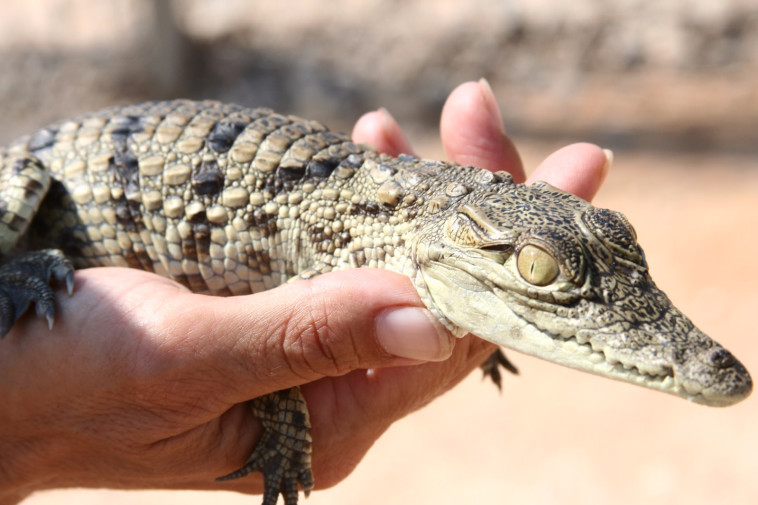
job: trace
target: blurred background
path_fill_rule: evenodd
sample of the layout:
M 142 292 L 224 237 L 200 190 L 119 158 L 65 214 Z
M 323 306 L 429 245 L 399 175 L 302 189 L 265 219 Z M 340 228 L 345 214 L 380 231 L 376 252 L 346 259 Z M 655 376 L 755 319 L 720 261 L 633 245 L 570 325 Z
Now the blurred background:
M 758 4 L 753 0 L 610 0 L 471 0 L 255 1 L 233 0 L 3 0 L 0 7 L 0 142 L 5 143 L 48 122 L 109 105 L 158 98 L 213 98 L 299 114 L 347 131 L 361 113 L 384 105 L 408 130 L 419 155 L 441 158 L 436 125 L 444 98 L 459 82 L 486 77 L 497 95 L 508 131 L 514 138 L 529 170 L 554 149 L 573 141 L 589 141 L 614 150 L 617 160 L 596 204 L 625 212 L 634 224 L 658 284 L 705 331 L 728 347 L 756 374 L 758 362 L 755 322 L 758 240 Z M 334 488 L 313 493 L 306 504 L 391 503 L 437 504 L 478 502 L 527 504 L 758 503 L 758 396 L 729 409 L 710 409 L 642 389 L 602 380 L 510 352 L 522 375 L 507 378 L 502 395 L 473 375 L 444 398 L 393 426 L 348 479 Z M 260 499 L 224 493 L 69 490 L 39 493 L 24 503 L 31 505 L 121 503 L 159 504 L 190 503 L 251 504 Z

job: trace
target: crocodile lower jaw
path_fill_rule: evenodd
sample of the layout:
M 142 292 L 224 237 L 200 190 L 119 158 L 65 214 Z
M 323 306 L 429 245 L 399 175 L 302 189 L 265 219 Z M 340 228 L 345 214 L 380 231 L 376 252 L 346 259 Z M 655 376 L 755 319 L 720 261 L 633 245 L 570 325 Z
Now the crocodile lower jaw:
M 613 379 L 638 385 L 684 398 L 698 403 L 713 404 L 713 401 L 706 398 L 698 391 L 688 391 L 675 377 L 672 369 L 661 365 L 646 364 L 643 369 L 639 366 L 608 355 L 604 350 L 593 348 L 589 341 L 582 342 L 575 336 L 565 336 L 553 334 L 524 320 L 524 326 L 518 330 L 521 336 L 508 339 L 503 345 L 528 354 L 559 363 L 572 368 Z

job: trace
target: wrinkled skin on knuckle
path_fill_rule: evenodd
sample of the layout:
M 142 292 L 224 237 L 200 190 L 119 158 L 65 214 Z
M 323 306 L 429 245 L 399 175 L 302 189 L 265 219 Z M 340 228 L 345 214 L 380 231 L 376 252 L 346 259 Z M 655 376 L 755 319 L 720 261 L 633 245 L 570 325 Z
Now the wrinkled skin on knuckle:
M 312 377 L 333 376 L 342 375 L 359 367 L 360 363 L 357 354 L 359 343 L 350 326 L 344 324 L 343 309 L 331 307 L 327 302 L 320 302 L 318 297 L 313 297 L 311 301 L 293 312 L 287 322 L 286 331 L 282 339 L 283 351 L 287 356 L 294 372 L 302 376 L 306 374 Z

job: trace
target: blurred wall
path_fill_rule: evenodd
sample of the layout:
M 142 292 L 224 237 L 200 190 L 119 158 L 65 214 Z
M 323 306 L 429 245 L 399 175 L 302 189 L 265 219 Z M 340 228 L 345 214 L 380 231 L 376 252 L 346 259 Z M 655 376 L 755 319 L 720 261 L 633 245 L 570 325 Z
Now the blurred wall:
M 181 96 L 218 98 L 254 105 L 266 105 L 347 127 L 361 111 L 384 105 L 403 121 L 424 129 L 434 125 L 442 102 L 452 87 L 463 80 L 487 77 L 498 95 L 511 132 L 523 136 L 589 139 L 611 147 L 650 147 L 672 149 L 711 149 L 752 151 L 758 143 L 758 5 L 754 0 L 707 1 L 703 0 L 576 0 L 570 3 L 553 0 L 484 0 L 461 2 L 450 0 L 333 0 L 327 3 L 311 1 L 177 0 L 172 2 L 147 0 L 7 0 L 0 4 L 0 102 L 4 119 L 0 125 L 0 139 L 4 140 L 50 120 L 112 103 Z

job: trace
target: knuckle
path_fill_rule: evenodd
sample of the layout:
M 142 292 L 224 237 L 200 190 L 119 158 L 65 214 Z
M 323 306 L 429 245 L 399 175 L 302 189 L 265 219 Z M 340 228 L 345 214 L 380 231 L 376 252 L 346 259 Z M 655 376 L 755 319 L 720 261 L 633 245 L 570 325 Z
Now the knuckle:
M 327 297 L 320 296 L 308 280 L 307 302 L 294 309 L 285 324 L 282 338 L 283 352 L 289 357 L 291 366 L 296 373 L 307 372 L 322 375 L 339 375 L 357 367 L 356 347 L 350 325 L 345 325 L 341 316 L 343 311 L 331 305 Z

